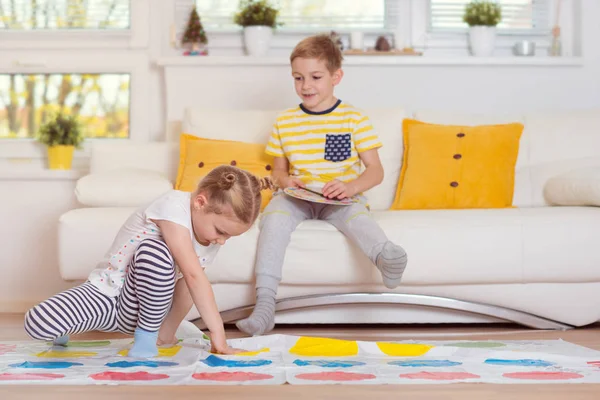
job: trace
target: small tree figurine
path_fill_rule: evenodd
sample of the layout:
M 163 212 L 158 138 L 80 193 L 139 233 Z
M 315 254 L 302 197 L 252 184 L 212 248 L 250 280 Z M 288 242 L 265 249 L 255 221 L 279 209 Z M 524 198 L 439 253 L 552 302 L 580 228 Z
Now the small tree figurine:
M 38 141 L 48 146 L 48 159 L 50 169 L 71 169 L 73 154 L 75 148 L 80 148 L 84 139 L 81 126 L 76 116 L 66 116 L 62 114 L 58 114 L 55 118 L 51 119 L 40 127 L 37 137 Z
M 190 15 L 187 27 L 182 40 L 182 44 L 191 44 L 191 50 L 184 53 L 184 55 L 207 55 L 208 53 L 205 46 L 208 42 L 205 31 L 200 21 L 200 17 L 195 6 Z

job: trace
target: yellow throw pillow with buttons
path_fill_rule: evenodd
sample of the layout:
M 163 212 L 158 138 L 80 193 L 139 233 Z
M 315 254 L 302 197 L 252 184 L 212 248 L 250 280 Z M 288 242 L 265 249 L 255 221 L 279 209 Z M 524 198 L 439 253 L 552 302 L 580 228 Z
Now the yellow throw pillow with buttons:
M 199 182 L 210 171 L 220 165 L 232 165 L 249 172 L 259 177 L 270 176 L 273 164 L 273 157 L 265 153 L 265 144 L 259 144 L 234 141 L 206 139 L 187 134 L 180 134 L 180 152 L 178 173 L 175 186 L 177 190 L 192 192 L 196 189 Z M 262 194 L 261 212 L 272 197 L 272 191 L 266 189 Z
M 481 208 L 501 208 L 512 207 L 514 187 L 515 166 L 519 149 L 520 138 L 524 128 L 520 123 L 497 125 L 471 126 L 456 126 L 432 124 L 406 118 L 403 123 L 403 136 L 404 146 L 403 163 L 392 210 L 415 209 L 458 209 Z

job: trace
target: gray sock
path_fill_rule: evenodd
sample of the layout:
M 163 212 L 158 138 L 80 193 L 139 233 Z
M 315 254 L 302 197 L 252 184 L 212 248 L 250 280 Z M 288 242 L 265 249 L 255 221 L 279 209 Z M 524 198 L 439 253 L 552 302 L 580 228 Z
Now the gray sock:
M 276 293 L 272 290 L 268 288 L 257 288 L 257 301 L 252 314 L 247 318 L 239 321 L 235 324 L 241 331 L 249 335 L 254 336 L 262 335 L 266 332 L 271 331 L 274 327 L 275 303 Z
M 377 255 L 375 264 L 382 274 L 383 283 L 387 288 L 392 289 L 396 288 L 400 283 L 407 264 L 407 255 L 403 248 L 389 241 L 383 245 L 381 252 Z

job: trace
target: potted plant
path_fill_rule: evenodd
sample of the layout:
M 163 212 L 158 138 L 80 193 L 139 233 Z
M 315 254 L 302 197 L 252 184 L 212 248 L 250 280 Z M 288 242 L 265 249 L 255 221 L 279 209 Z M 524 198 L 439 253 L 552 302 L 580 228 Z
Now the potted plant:
M 463 21 L 469 25 L 469 42 L 471 54 L 475 56 L 480 56 L 484 57 L 492 55 L 494 51 L 496 34 L 496 27 L 502 18 L 501 6 L 497 3 L 493 1 L 479 0 L 475 0 L 466 5 Z
M 40 127 L 38 133 L 37 140 L 48 147 L 48 160 L 50 169 L 58 169 L 67 170 L 71 168 L 74 150 L 76 148 L 80 148 L 84 139 L 81 126 L 76 116 L 66 116 L 62 114 L 58 114 Z
M 263 56 L 267 53 L 274 28 L 278 25 L 277 21 L 279 10 L 272 6 L 268 0 L 241 0 L 239 6 L 239 12 L 234 15 L 234 22 L 238 25 L 243 27 L 245 48 L 248 55 L 253 56 Z

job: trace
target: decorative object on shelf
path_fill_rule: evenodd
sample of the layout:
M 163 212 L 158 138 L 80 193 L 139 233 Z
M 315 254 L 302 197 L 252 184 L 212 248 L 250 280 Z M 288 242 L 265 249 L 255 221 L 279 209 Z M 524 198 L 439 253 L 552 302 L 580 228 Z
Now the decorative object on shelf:
M 38 131 L 37 140 L 48 147 L 48 161 L 50 169 L 68 170 L 71 169 L 74 149 L 79 148 L 84 139 L 81 126 L 76 116 L 67 116 L 59 114 L 42 125 Z
M 469 42 L 471 54 L 475 56 L 485 57 L 492 56 L 494 51 L 496 35 L 496 27 L 502 18 L 501 6 L 494 1 L 482 0 L 474 0 L 465 6 L 465 12 L 463 16 L 463 21 L 469 25 Z
M 555 15 L 555 22 L 553 27 L 551 31 L 552 33 L 552 38 L 550 46 L 548 52 L 550 56 L 561 56 L 562 54 L 561 31 L 559 24 L 561 0 L 557 0 L 556 7 L 557 7 Z
M 391 46 L 389 41 L 383 36 L 379 36 L 376 41 L 375 48 L 375 50 L 379 51 L 388 52 L 391 50 Z
M 273 33 L 273 29 L 280 25 L 277 21 L 279 10 L 270 4 L 268 0 L 241 0 L 239 6 L 239 12 L 235 14 L 234 19 L 235 24 L 243 27 L 244 41 L 247 55 L 252 56 L 264 56 L 268 53 L 269 46 Z
M 523 40 L 516 42 L 513 46 L 513 54 L 517 56 L 534 56 L 535 54 L 535 46 L 536 46 L 535 42 L 534 42 L 527 40 Z
M 385 56 L 389 55 L 394 56 L 422 56 L 423 53 L 416 51 L 412 48 L 406 48 L 400 49 L 391 49 L 388 51 L 381 51 L 373 49 L 360 50 L 358 49 L 350 49 L 343 52 L 344 55 L 348 55 L 350 56 L 354 55 L 363 56 L 372 56 L 370 55 L 379 56 Z
M 341 35 L 334 31 L 331 31 L 330 34 L 331 39 L 336 43 L 340 50 L 341 51 L 345 50 L 344 49 L 344 46 Z
M 354 50 L 363 50 L 364 48 L 364 33 L 361 31 L 352 31 L 350 34 L 350 48 Z
M 191 47 L 186 52 L 185 50 L 184 55 L 188 56 L 207 55 L 208 53 L 206 46 L 208 42 L 206 33 L 200 21 L 200 18 L 195 6 L 192 11 L 184 34 L 182 40 L 182 45 L 187 45 Z

